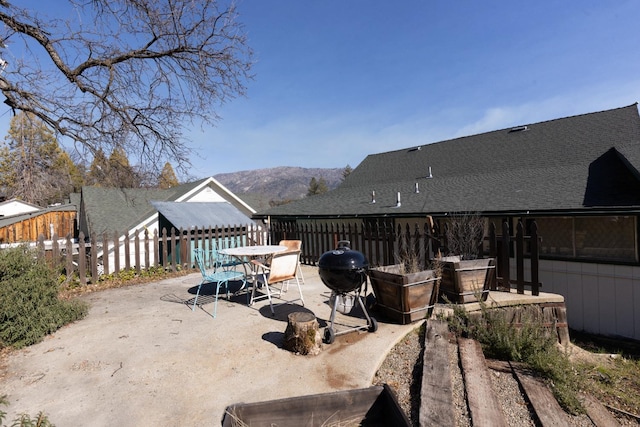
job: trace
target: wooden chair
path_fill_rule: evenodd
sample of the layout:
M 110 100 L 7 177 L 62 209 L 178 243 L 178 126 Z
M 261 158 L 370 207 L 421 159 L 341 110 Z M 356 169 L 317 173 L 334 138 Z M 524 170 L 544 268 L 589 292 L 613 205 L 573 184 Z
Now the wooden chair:
M 282 246 L 286 246 L 288 251 L 301 251 L 302 244 L 302 240 L 281 240 L 278 244 Z M 303 274 L 301 268 L 299 260 L 298 262 L 296 273 L 299 277 L 302 283 L 305 283 Z
M 270 264 L 268 265 L 256 260 L 251 261 L 256 268 L 258 279 L 252 288 L 250 305 L 257 300 L 267 298 L 269 301 L 272 314 L 275 314 L 272 296 L 277 296 L 281 298 L 283 293 L 287 292 L 288 288 L 288 284 L 290 280 L 295 280 L 298 288 L 299 298 L 285 301 L 279 305 L 300 301 L 304 307 L 304 301 L 297 273 L 300 251 L 283 251 L 275 254 L 270 259 Z M 255 294 L 256 288 L 260 285 L 260 281 L 265 291 L 266 295 L 256 296 Z

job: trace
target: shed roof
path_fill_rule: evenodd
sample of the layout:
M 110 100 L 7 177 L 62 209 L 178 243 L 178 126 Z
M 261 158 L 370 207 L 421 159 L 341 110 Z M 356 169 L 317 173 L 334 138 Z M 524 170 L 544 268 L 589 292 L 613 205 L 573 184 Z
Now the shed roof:
M 152 205 L 176 228 L 189 228 L 205 226 L 215 226 L 244 225 L 252 223 L 254 221 L 228 202 L 171 202 L 151 201 Z
M 537 123 L 367 156 L 338 188 L 325 194 L 313 196 L 261 212 L 259 216 L 314 216 L 325 217 L 369 215 L 374 216 L 398 216 L 470 211 L 490 213 L 513 212 L 533 212 L 588 211 L 596 209 L 640 209 L 640 119 L 636 103 L 626 107 Z M 396 201 L 400 193 L 400 206 Z M 375 191 L 375 204 L 372 195 Z

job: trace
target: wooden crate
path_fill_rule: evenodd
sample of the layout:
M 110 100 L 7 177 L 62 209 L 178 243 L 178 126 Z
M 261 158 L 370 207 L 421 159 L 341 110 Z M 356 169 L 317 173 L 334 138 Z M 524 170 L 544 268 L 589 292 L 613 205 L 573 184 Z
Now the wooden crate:
M 482 258 L 484 259 L 448 261 L 442 261 L 442 281 L 440 287 L 441 294 L 450 301 L 456 303 L 464 303 L 482 301 L 486 300 L 492 280 L 495 280 L 495 262 L 494 258 Z
M 433 270 L 426 270 L 414 273 L 400 274 L 400 264 L 386 266 L 369 269 L 368 275 L 376 298 L 376 308 L 393 321 L 406 324 L 421 320 L 428 316 L 437 301 L 439 283 L 439 279 Z
M 348 390 L 329 393 L 281 399 L 263 402 L 232 405 L 226 408 L 222 421 L 222 427 L 240 426 L 265 427 L 298 427 L 303 426 L 316 427 L 334 425 L 385 426 L 409 427 L 410 423 L 406 415 L 399 406 L 395 393 L 387 384 L 363 389 Z

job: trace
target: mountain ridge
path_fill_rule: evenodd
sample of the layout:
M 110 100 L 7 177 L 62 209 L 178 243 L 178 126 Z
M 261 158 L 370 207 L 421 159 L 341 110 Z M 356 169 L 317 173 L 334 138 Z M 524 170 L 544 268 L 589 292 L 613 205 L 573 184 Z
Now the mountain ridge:
M 311 179 L 324 179 L 329 190 L 336 188 L 343 180 L 345 168 L 309 168 L 285 166 L 276 167 L 217 174 L 213 177 L 257 211 L 267 209 L 274 204 L 304 198 L 307 194 Z

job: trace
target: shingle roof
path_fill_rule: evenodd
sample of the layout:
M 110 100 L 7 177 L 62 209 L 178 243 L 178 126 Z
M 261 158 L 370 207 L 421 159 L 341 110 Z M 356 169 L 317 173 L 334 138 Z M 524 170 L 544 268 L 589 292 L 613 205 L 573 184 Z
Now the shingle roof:
M 595 208 L 632 207 L 640 209 L 640 118 L 636 104 L 626 107 L 537 123 L 383 153 L 369 155 L 337 189 L 323 195 L 317 195 L 261 212 L 260 216 L 352 216 L 357 215 L 390 216 L 470 211 L 487 212 L 538 212 L 588 210 Z M 401 207 L 395 207 L 398 191 L 401 198 Z M 373 190 L 377 203 L 371 203 Z M 432 178 L 427 178 L 431 167 Z M 414 192 L 417 182 L 419 193 Z
M 165 189 L 117 188 L 87 187 L 82 187 L 82 203 L 89 233 L 100 235 L 105 232 L 111 233 L 115 231 L 122 232 L 129 230 L 156 212 L 150 202 L 154 200 L 159 201 L 174 201 L 206 180 L 205 179 Z

